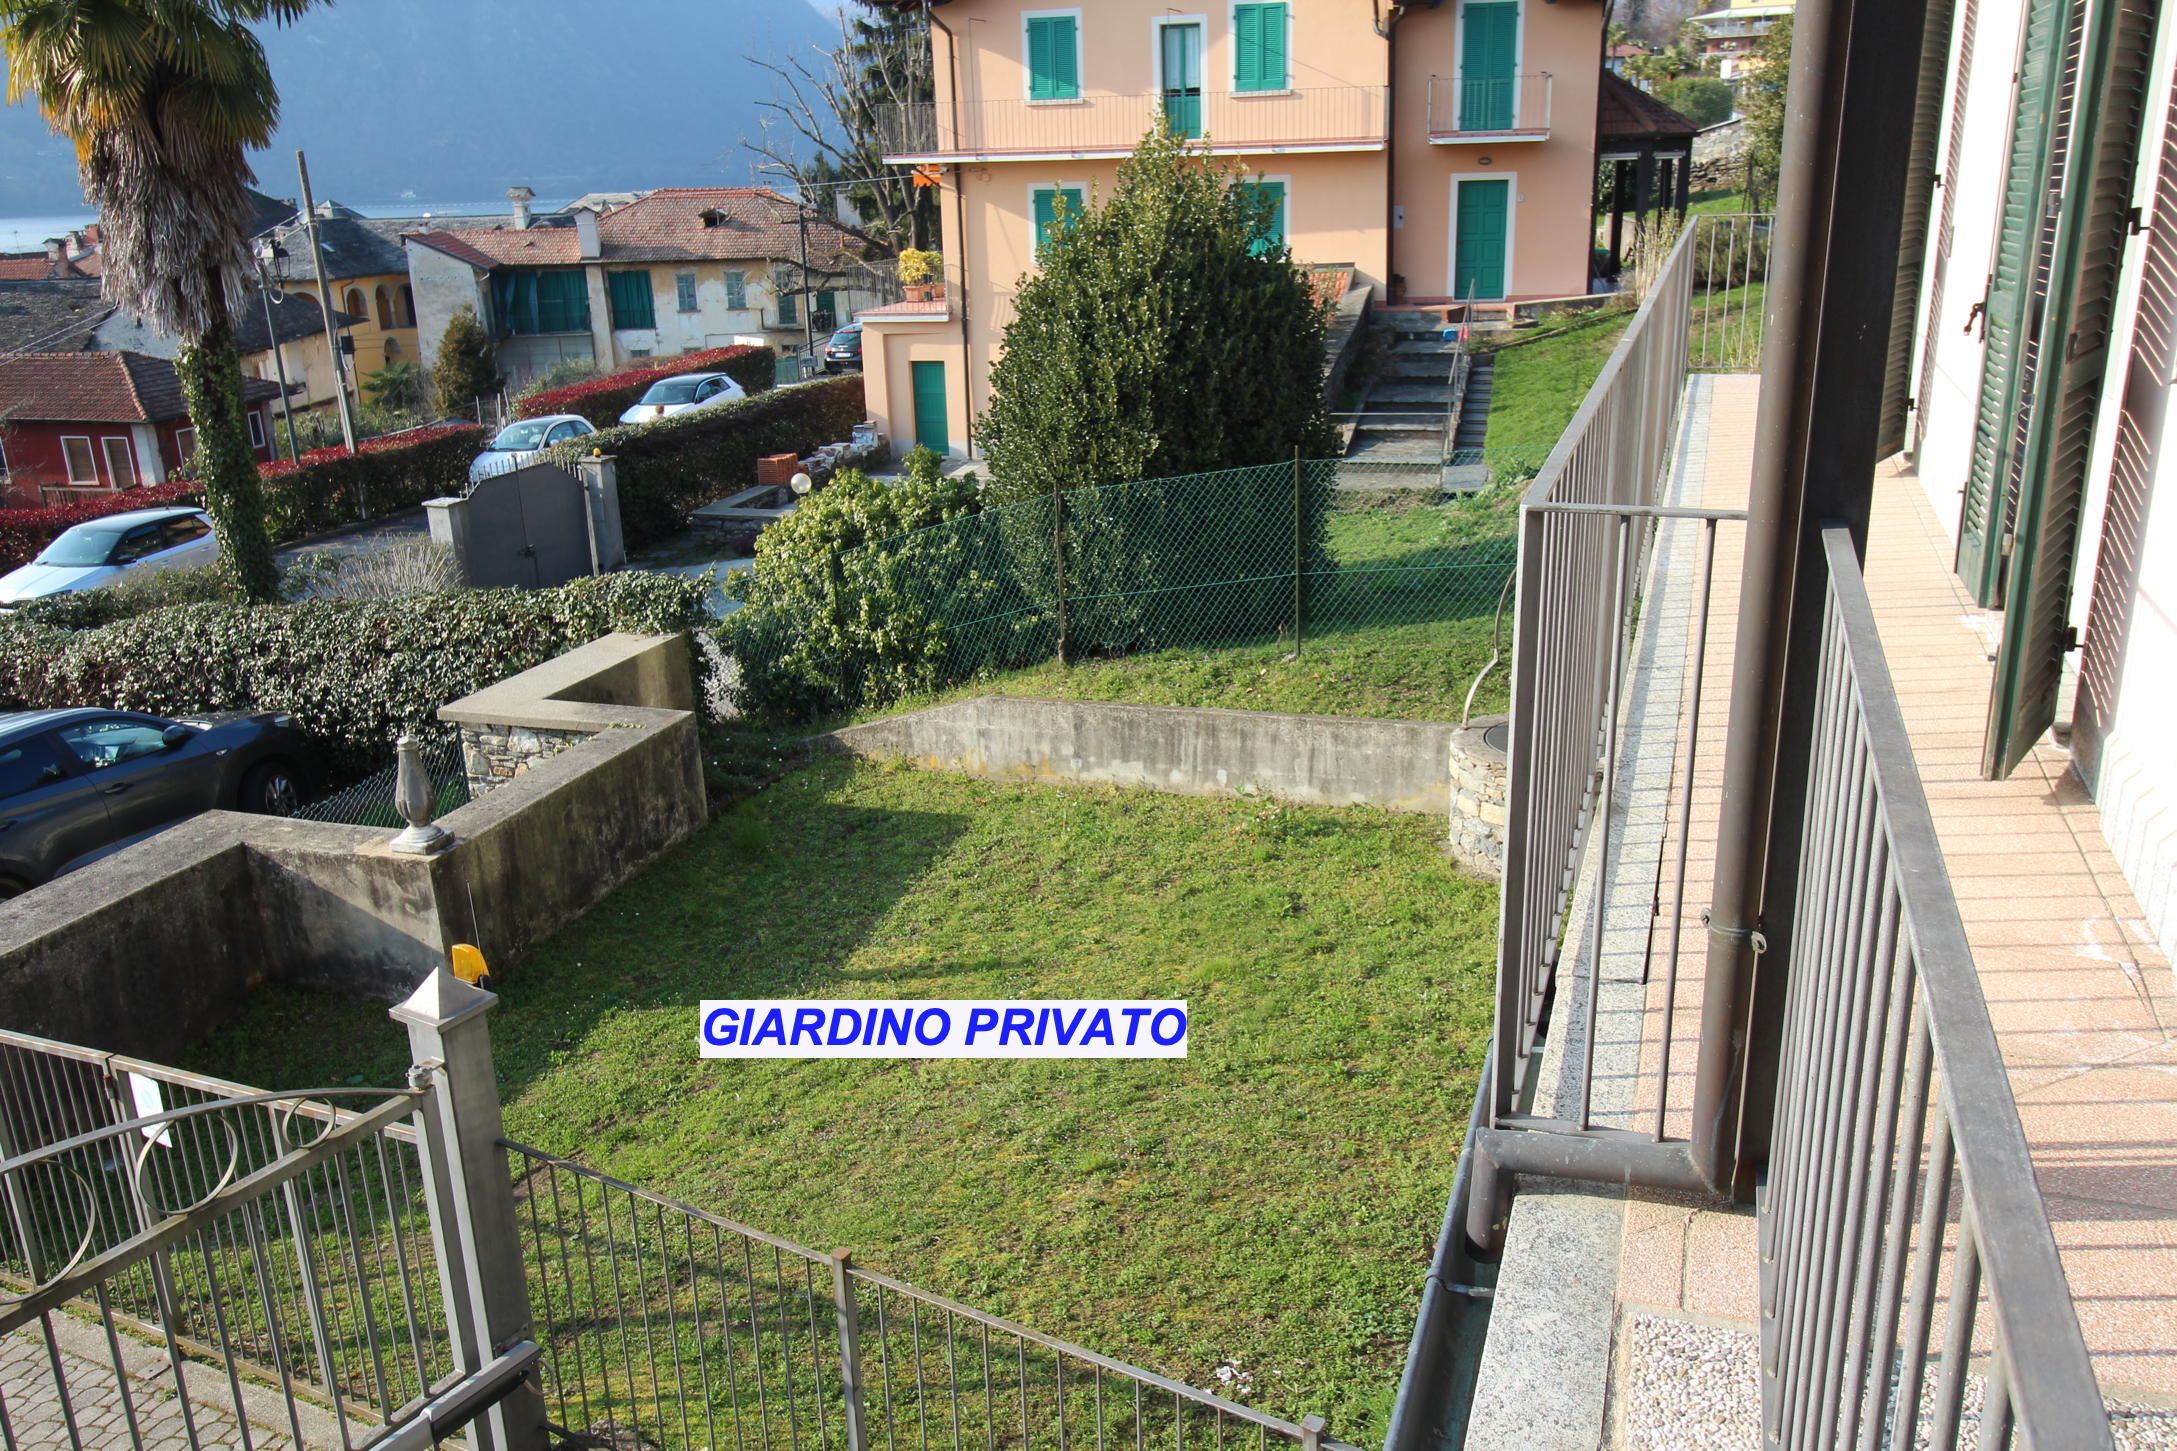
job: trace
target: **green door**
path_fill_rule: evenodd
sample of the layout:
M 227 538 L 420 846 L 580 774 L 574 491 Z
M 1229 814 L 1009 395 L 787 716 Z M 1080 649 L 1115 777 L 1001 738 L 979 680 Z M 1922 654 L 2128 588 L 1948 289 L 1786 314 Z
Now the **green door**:
M 944 364 L 940 361 L 916 361 L 911 364 L 911 374 L 916 444 L 943 455 L 950 452 L 947 391 Z
M 1520 9 L 1516 0 L 1470 0 L 1462 11 L 1460 129 L 1464 131 L 1500 131 L 1513 129 L 1516 112 L 1515 74 Z
M 1496 178 L 1457 181 L 1456 227 L 1453 292 L 1457 299 L 1496 299 L 1505 297 L 1510 194 L 1510 179 Z
M 1173 135 L 1191 140 L 1203 135 L 1203 103 L 1202 80 L 1203 28 L 1199 23 L 1176 23 L 1160 26 L 1160 73 L 1165 122 Z

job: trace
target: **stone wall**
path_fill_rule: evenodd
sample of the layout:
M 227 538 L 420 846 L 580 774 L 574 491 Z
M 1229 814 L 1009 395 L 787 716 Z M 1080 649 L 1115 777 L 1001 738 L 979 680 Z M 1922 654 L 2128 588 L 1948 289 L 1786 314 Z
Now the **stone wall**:
M 1505 751 L 1492 739 L 1509 720 L 1505 716 L 1479 718 L 1452 735 L 1448 750 L 1450 802 L 1447 851 L 1465 867 L 1491 879 L 1501 879 L 1505 845 L 1508 787 Z
M 472 797 L 526 772 L 534 765 L 587 738 L 589 733 L 535 728 L 503 722 L 459 727 L 465 770 Z
M 441 820 L 454 842 L 433 856 L 392 852 L 390 830 L 220 812 L 204 814 L 0 905 L 0 1025 L 108 1051 L 171 1060 L 233 1012 L 262 982 L 277 981 L 391 1002 L 406 996 L 458 942 L 475 943 L 498 969 L 577 916 L 708 819 L 685 641 L 678 637 L 610 635 L 445 708 L 441 717 L 465 728 L 492 723 L 554 739 L 556 748 Z

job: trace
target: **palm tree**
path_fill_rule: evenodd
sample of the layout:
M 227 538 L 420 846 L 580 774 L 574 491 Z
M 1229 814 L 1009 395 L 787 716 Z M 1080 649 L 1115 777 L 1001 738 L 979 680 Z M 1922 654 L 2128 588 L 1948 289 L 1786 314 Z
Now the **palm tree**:
M 6 53 L 9 103 L 34 94 L 49 125 L 74 142 L 86 197 L 101 213 L 105 298 L 182 342 L 175 363 L 198 440 L 197 469 L 226 566 L 249 598 L 274 599 L 278 578 L 263 520 L 262 495 L 242 404 L 241 373 L 231 325 L 251 272 L 244 187 L 254 180 L 244 148 L 267 145 L 278 121 L 278 98 L 262 48 L 248 25 L 290 22 L 320 0 L 0 0 L 0 46 Z

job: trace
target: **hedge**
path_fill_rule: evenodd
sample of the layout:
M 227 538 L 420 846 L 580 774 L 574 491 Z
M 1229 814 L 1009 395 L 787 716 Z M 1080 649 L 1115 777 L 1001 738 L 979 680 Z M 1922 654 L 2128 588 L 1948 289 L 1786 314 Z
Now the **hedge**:
M 383 601 L 310 600 L 287 605 L 186 604 L 144 613 L 95 629 L 65 630 L 29 614 L 0 617 L 0 710 L 94 706 L 170 715 L 245 707 L 291 712 L 300 726 L 328 742 L 329 765 L 342 774 L 382 768 L 401 729 L 435 721 L 438 707 L 614 630 L 655 633 L 693 630 L 706 619 L 702 584 L 673 574 L 627 572 L 578 580 L 556 589 L 463 591 Z M 700 673 L 703 653 L 690 652 Z
M 610 428 L 549 449 L 546 456 L 566 467 L 594 451 L 617 459 L 617 484 L 623 529 L 628 549 L 641 549 L 686 527 L 689 511 L 754 484 L 757 459 L 782 452 L 806 455 L 823 443 L 847 439 L 866 415 L 861 375 L 846 374 L 778 388 L 741 400 L 690 411 L 650 423 Z
M 727 373 L 750 395 L 770 389 L 775 379 L 776 355 L 770 347 L 744 345 L 689 353 L 609 375 L 589 379 L 532 394 L 516 403 L 516 417 L 525 418 L 564 413 L 579 414 L 601 429 L 617 426 L 620 415 L 662 376 L 692 372 L 719 371 Z
M 463 490 L 469 464 L 487 439 L 488 430 L 474 426 L 450 426 L 406 431 L 365 441 L 352 456 L 343 446 L 312 450 L 296 461 L 279 460 L 260 466 L 268 530 L 276 542 L 286 542 L 360 519 L 365 506 L 373 516 L 415 506 L 430 498 Z M 51 508 L 0 510 L 0 572 L 27 562 L 66 528 L 116 513 L 175 504 L 202 504 L 202 486 L 181 471 L 165 482 Z

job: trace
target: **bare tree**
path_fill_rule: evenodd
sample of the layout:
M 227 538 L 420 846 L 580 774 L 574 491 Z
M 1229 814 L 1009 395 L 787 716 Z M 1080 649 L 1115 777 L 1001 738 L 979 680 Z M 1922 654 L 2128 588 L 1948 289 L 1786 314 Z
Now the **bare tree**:
M 1622 17 L 1637 41 L 1661 47 L 1679 42 L 1685 23 L 1691 16 L 1722 7 L 1723 0 L 1706 3 L 1702 0 L 1642 0 L 1628 8 Z
M 882 157 L 909 133 L 904 118 L 934 102 L 926 17 L 873 6 L 873 15 L 840 14 L 840 44 L 813 63 L 794 57 L 781 62 L 748 58 L 778 78 L 781 94 L 760 104 L 768 112 L 761 133 L 743 144 L 764 159 L 758 170 L 790 180 L 803 197 L 815 202 L 843 190 L 859 222 L 847 228 L 886 255 L 933 244 L 937 227 L 935 188 L 916 186 L 911 168 L 886 165 Z

